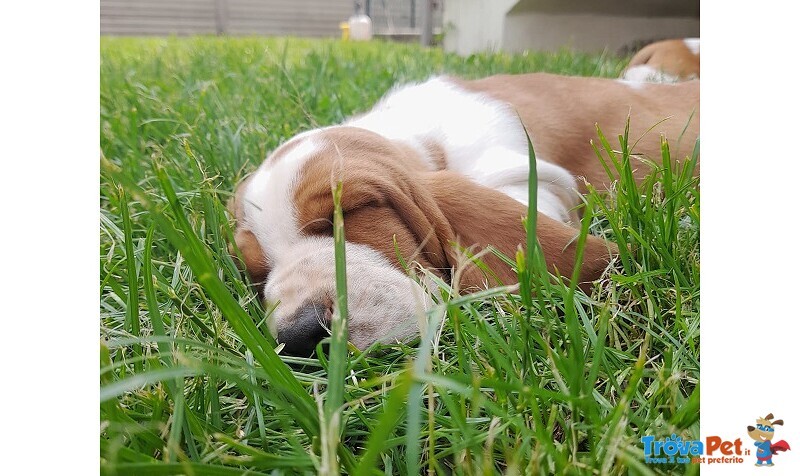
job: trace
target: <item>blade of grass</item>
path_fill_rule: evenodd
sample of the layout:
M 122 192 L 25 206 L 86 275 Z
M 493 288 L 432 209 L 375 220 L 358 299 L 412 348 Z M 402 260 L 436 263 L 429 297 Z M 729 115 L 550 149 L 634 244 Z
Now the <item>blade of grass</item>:
M 157 337 L 167 337 L 161 313 L 159 309 L 153 282 L 156 279 L 153 273 L 152 264 L 152 252 L 154 231 L 155 229 L 152 224 L 148 229 L 145 241 L 145 245 L 142 260 L 143 287 L 146 299 L 148 313 L 153 331 L 153 335 Z M 171 353 L 171 349 L 170 344 L 162 340 L 158 340 L 157 344 L 160 359 L 166 359 Z M 169 363 L 165 361 L 165 364 L 169 365 Z
M 344 400 L 344 389 L 348 358 L 347 344 L 348 338 L 348 312 L 344 223 L 341 205 L 342 183 L 340 179 L 332 187 L 334 207 L 333 225 L 334 233 L 336 288 L 337 300 L 332 317 L 331 328 L 331 341 L 329 353 L 328 380 L 327 384 L 323 426 L 321 430 L 324 434 L 323 441 L 321 474 L 332 475 L 340 474 L 339 463 L 337 459 L 337 448 L 339 447 L 342 430 L 342 407 Z
M 139 295 L 139 290 L 135 259 L 133 248 L 133 237 L 128 200 L 124 190 L 120 187 L 118 190 L 119 194 L 119 202 L 123 223 L 123 231 L 125 238 L 125 250 L 127 267 L 128 285 L 128 289 L 126 307 L 126 321 L 130 333 L 135 336 L 140 336 L 139 307 L 138 297 Z M 142 349 L 141 345 L 135 344 L 132 348 L 134 356 L 142 356 Z M 134 372 L 141 372 L 143 368 L 141 361 L 134 363 Z

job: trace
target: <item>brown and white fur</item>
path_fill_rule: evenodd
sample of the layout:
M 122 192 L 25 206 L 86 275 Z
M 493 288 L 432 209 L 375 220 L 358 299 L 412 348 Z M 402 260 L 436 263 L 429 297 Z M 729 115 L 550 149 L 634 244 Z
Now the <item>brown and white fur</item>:
M 626 80 L 641 82 L 664 82 L 668 83 L 696 79 L 700 79 L 700 38 L 695 38 L 663 40 L 649 44 L 635 54 L 623 73 L 622 78 Z
M 332 182 L 342 180 L 346 242 L 350 341 L 362 349 L 375 342 L 402 341 L 418 334 L 417 314 L 429 304 L 426 289 L 402 270 L 394 244 L 405 261 L 414 262 L 462 289 L 516 283 L 516 272 L 489 252 L 481 257 L 493 273 L 489 277 L 474 265 L 460 266 L 464 259 L 457 246 L 477 252 L 491 245 L 509 257 L 526 241 L 522 221 L 527 212 L 528 147 L 522 122 L 530 134 L 537 155 L 538 189 L 538 237 L 550 270 L 570 277 L 574 265 L 575 209 L 585 188 L 584 179 L 600 190 L 611 183 L 590 145 L 597 124 L 609 135 L 621 132 L 630 113 L 632 138 L 640 138 L 635 151 L 655 158 L 659 153 L 659 132 L 674 141 L 687 126 L 684 143 L 691 146 L 699 131 L 699 82 L 670 85 L 649 84 L 632 86 L 616 80 L 529 74 L 493 76 L 471 82 L 443 76 L 391 90 L 373 109 L 342 124 L 303 132 L 280 146 L 237 189 L 231 207 L 236 219 L 235 239 L 246 269 L 267 303 L 279 303 L 270 319 L 270 329 L 290 352 L 307 353 L 325 334 L 335 302 Z M 580 274 L 582 281 L 598 279 L 617 250 L 614 244 L 589 236 Z M 649 168 L 641 166 L 634 173 L 642 177 Z

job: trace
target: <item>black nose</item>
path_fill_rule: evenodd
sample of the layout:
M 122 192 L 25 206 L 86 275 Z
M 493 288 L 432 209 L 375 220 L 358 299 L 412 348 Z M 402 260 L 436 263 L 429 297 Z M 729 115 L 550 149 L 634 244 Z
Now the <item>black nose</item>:
M 305 357 L 310 356 L 320 341 L 329 335 L 328 328 L 330 322 L 331 312 L 327 306 L 317 303 L 309 303 L 301 306 L 295 313 L 285 328 L 278 331 L 277 341 L 285 345 L 284 350 L 287 354 Z
M 751 426 L 747 426 L 747 430 L 750 431 L 756 430 L 755 429 L 755 427 Z

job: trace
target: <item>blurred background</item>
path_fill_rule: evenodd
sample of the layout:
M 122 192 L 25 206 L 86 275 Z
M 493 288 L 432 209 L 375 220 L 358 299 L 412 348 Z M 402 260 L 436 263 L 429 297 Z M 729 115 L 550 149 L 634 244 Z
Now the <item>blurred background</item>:
M 565 46 L 583 52 L 609 51 L 625 55 L 654 40 L 700 36 L 700 0 L 351 0 L 100 0 L 100 27 L 102 35 L 153 36 L 176 35 L 243 35 L 321 37 L 348 36 L 356 14 L 369 16 L 370 37 L 440 46 L 446 51 L 465 55 L 486 51 L 520 52 L 525 50 L 554 51 Z

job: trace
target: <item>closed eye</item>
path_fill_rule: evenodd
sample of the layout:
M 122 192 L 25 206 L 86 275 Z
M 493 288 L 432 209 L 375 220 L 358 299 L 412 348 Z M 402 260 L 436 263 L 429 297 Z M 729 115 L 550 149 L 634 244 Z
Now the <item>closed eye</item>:
M 307 222 L 300 227 L 301 232 L 311 235 L 316 235 L 333 236 L 333 212 L 330 216 L 326 218 L 318 218 Z M 346 226 L 348 215 L 366 208 L 380 208 L 383 204 L 377 199 L 362 202 L 351 203 L 349 207 L 343 210 L 343 216 Z
M 321 218 L 309 221 L 300 227 L 300 231 L 310 235 L 332 235 L 333 229 L 333 218 L 332 217 L 328 218 Z

